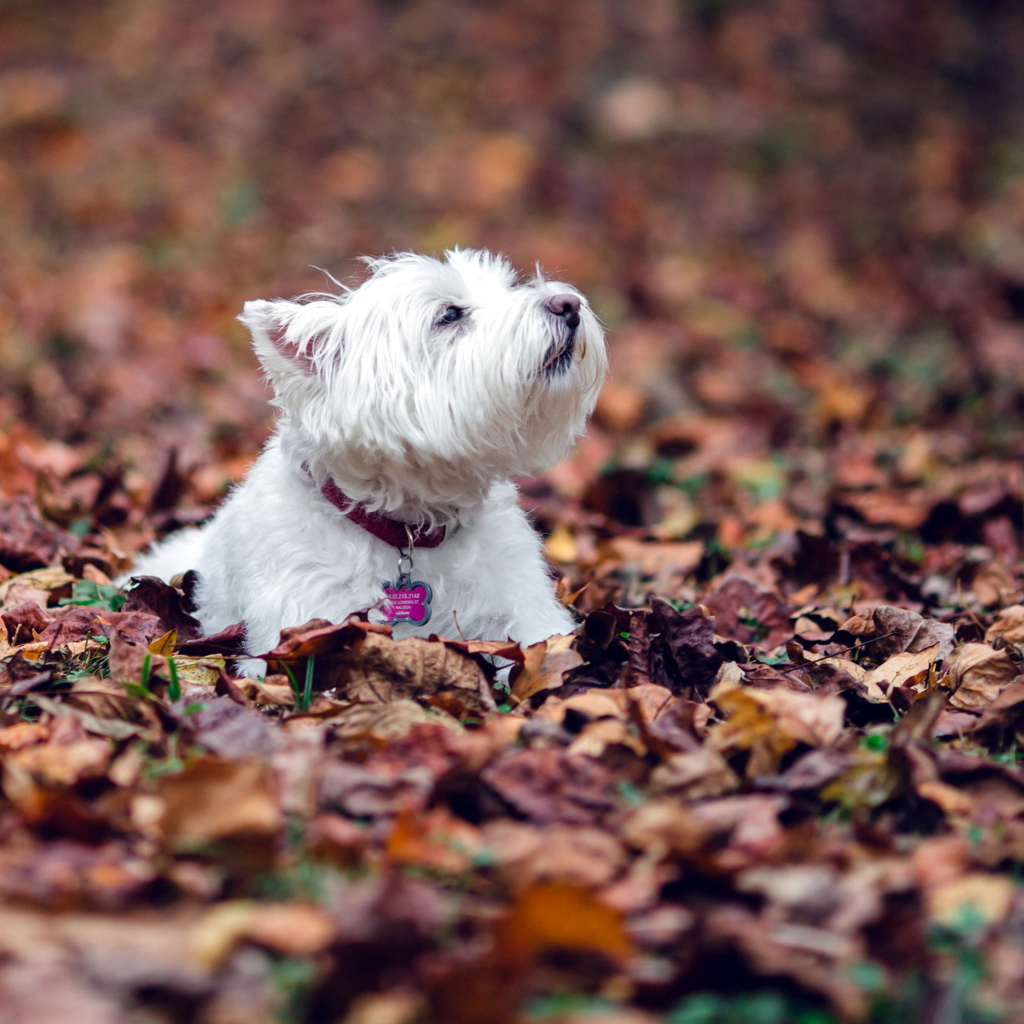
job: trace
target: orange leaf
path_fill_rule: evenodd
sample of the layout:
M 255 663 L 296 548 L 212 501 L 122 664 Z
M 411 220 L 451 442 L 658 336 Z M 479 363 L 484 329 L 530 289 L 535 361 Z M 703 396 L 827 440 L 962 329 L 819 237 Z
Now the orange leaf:
M 617 912 L 599 901 L 586 890 L 566 884 L 552 883 L 538 885 L 526 890 L 497 929 L 497 953 L 515 961 L 548 948 L 563 948 L 599 952 L 615 959 L 628 958 L 634 951 Z

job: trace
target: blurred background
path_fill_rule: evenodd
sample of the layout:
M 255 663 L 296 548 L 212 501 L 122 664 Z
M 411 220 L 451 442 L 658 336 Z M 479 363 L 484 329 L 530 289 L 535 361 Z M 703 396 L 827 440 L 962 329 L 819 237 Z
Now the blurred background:
M 500 249 L 525 272 L 535 264 L 585 290 L 610 332 L 613 369 L 590 436 L 573 462 L 552 472 L 546 486 L 621 524 L 682 538 L 723 507 L 740 508 L 736 537 L 821 520 L 834 490 L 927 484 L 945 469 L 1019 457 L 1024 379 L 1024 11 L 1007 0 L 192 0 L 6 0 L 0 8 L 0 488 L 27 489 L 27 472 L 62 480 L 46 511 L 65 522 L 93 506 L 117 465 L 131 494 L 208 504 L 242 471 L 270 428 L 266 396 L 237 315 L 246 298 L 288 296 L 362 276 L 357 256 L 403 249 L 437 252 L 452 244 Z M 862 519 L 891 525 L 918 513 L 875 494 Z

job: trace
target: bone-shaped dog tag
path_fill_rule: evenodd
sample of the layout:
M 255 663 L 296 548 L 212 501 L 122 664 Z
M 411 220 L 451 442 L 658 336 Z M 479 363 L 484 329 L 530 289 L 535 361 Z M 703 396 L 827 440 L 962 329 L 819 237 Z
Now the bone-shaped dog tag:
M 432 588 L 423 581 L 412 581 L 408 575 L 402 574 L 394 585 L 389 583 L 384 585 L 385 600 L 380 609 L 386 624 L 392 625 L 396 623 L 406 621 L 418 626 L 428 622 L 431 616 L 430 602 L 432 598 Z

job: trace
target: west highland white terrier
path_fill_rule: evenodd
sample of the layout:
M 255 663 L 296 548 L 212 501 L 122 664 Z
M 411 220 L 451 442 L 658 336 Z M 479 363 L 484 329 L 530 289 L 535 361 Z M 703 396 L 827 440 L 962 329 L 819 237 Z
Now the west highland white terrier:
M 412 253 L 368 261 L 372 274 L 362 285 L 337 297 L 247 302 L 242 315 L 280 411 L 279 426 L 250 472 L 205 527 L 177 532 L 140 558 L 132 574 L 169 578 L 197 569 L 196 615 L 208 634 L 244 621 L 247 652 L 257 656 L 275 647 L 281 629 L 319 617 L 338 622 L 364 608 L 400 636 L 436 634 L 481 639 L 513 639 L 524 645 L 573 629 L 573 617 L 555 598 L 538 537 L 522 511 L 510 477 L 544 469 L 567 453 L 594 406 L 607 366 L 603 334 L 585 299 L 569 285 L 540 278 L 520 282 L 506 260 L 486 252 L 455 249 L 442 261 Z M 263 662 L 249 662 L 248 671 L 261 671 Z

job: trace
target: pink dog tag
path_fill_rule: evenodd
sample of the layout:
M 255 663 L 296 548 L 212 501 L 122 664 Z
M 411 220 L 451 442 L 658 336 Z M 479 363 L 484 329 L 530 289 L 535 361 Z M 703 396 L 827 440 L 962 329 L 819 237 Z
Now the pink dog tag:
M 430 602 L 432 597 L 431 587 L 427 583 L 420 581 L 413 582 L 406 576 L 402 576 L 396 585 L 385 584 L 384 591 L 386 598 L 380 609 L 386 623 L 390 625 L 398 622 L 407 621 L 415 625 L 421 625 L 429 621 L 431 614 Z

